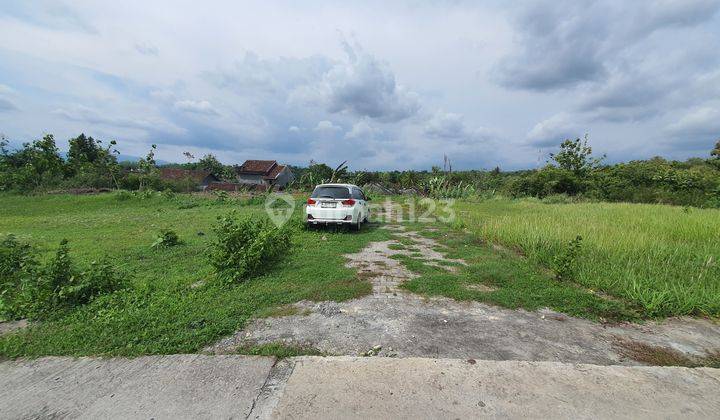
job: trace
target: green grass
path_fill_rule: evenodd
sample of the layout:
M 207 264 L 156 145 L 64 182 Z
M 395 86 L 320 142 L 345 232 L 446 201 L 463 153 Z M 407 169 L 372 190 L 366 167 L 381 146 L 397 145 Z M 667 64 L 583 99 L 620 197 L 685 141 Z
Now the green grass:
M 238 354 L 261 356 L 274 356 L 280 359 L 291 357 L 304 356 L 325 356 L 325 354 L 315 348 L 309 347 L 287 345 L 280 343 L 272 343 L 257 346 L 243 347 L 238 350 Z
M 432 296 L 444 296 L 463 301 L 474 300 L 511 308 L 523 308 L 529 310 L 535 310 L 546 307 L 574 316 L 600 320 L 636 320 L 641 315 L 630 305 L 621 301 L 607 299 L 588 290 L 567 282 L 558 282 L 551 275 L 523 257 L 510 252 L 498 251 L 475 235 L 451 230 L 447 228 L 443 232 L 432 232 L 433 237 L 438 233 L 436 240 L 447 247 L 444 252 L 447 257 L 454 259 L 463 259 L 468 265 L 454 265 L 458 271 L 451 272 L 444 268 L 427 265 L 423 259 L 404 255 L 392 256 L 404 264 L 407 268 L 421 276 L 406 282 L 401 286 L 412 292 Z M 489 286 L 484 290 L 472 287 L 477 285 Z
M 41 323 L 27 330 L 0 338 L 0 356 L 8 357 L 54 355 L 129 355 L 186 353 L 193 352 L 242 327 L 250 317 L 265 310 L 307 299 L 317 301 L 351 299 L 371 292 L 371 285 L 365 280 L 358 278 L 355 271 L 344 266 L 344 254 L 356 252 L 372 241 L 389 239 L 389 233 L 382 229 L 368 228 L 359 233 L 304 231 L 296 232 L 289 255 L 256 278 L 236 286 L 225 286 L 216 281 L 206 258 L 208 244 L 213 238 L 212 227 L 217 217 L 235 209 L 240 214 L 264 215 L 263 206 L 239 206 L 235 203 L 218 203 L 214 200 L 192 198 L 200 205 L 180 210 L 178 203 L 189 199 L 183 195 L 172 201 L 162 198 L 118 200 L 110 194 L 97 196 L 39 196 L 33 197 L 3 196 L 0 202 L 0 235 L 12 233 L 38 247 L 47 259 L 62 238 L 70 240 L 71 254 L 78 262 L 88 262 L 107 253 L 130 279 L 131 288 L 102 297 L 58 319 Z M 161 227 L 176 231 L 185 244 L 176 247 L 155 249 L 150 247 Z M 205 285 L 194 287 L 201 280 Z
M 699 315 L 720 316 L 720 210 L 706 209 L 690 209 L 660 205 L 600 203 L 546 204 L 532 200 L 490 200 L 479 202 L 459 201 L 454 209 L 471 231 L 490 241 L 516 249 L 536 264 L 551 267 L 554 257 L 564 249 L 569 241 L 578 235 L 582 235 L 582 249 L 576 263 L 574 280 L 581 285 L 624 299 L 642 308 L 643 316 L 660 317 L 678 315 Z

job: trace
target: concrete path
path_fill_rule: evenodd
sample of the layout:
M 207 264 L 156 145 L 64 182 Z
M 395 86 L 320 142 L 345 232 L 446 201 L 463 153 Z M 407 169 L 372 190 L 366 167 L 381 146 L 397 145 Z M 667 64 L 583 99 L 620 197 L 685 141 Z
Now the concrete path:
M 393 256 L 419 254 L 429 263 L 453 271 L 457 267 L 442 264 L 463 262 L 446 258 L 440 251 L 439 244 L 401 226 L 387 225 L 397 237 L 413 242 L 412 248 L 397 249 L 398 240 L 374 242 L 358 252 L 347 256 L 347 266 L 356 269 L 359 277 L 368 279 L 373 287 L 372 294 L 344 302 L 319 302 L 301 301 L 293 305 L 296 310 L 294 315 L 256 319 L 248 323 L 244 328 L 204 349 L 210 354 L 234 354 L 238 348 L 277 343 L 314 348 L 328 355 L 358 356 L 377 346 L 381 347 L 379 354 L 383 356 L 532 361 L 545 361 L 610 365 L 637 365 L 642 363 L 628 357 L 624 345 L 639 343 L 681 353 L 688 357 L 705 357 L 720 349 L 720 324 L 706 319 L 674 318 L 658 322 L 606 324 L 569 316 L 547 309 L 535 311 L 515 310 L 477 302 L 465 302 L 443 297 L 427 298 L 407 291 L 399 287 L 401 283 L 417 276 Z
M 227 418 L 248 416 L 274 362 L 273 358 L 228 356 L 175 355 L 144 357 L 132 359 L 118 358 L 107 359 L 54 357 L 28 361 L 0 362 L 0 419 L 112 418 L 127 419 Z
M 179 355 L 146 357 L 134 359 L 48 358 L 31 361 L 0 362 L 0 419 L 42 418 L 120 418 L 124 419 L 239 418 L 334 418 L 468 418 L 489 417 L 512 418 L 716 418 L 720 412 L 720 370 L 708 369 L 607 366 L 538 362 L 370 357 L 306 357 L 286 359 L 276 363 L 271 357 Z

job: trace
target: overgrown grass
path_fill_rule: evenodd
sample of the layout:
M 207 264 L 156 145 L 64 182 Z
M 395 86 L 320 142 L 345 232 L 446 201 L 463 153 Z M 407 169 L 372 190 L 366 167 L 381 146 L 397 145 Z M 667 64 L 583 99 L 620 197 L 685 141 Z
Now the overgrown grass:
M 176 201 L 157 196 L 145 199 L 133 198 L 119 200 L 109 194 L 97 196 L 42 196 L 30 197 L 4 196 L 0 204 L 0 235 L 14 233 L 21 239 L 37 246 L 43 253 L 40 258 L 49 258 L 60 240 L 65 237 L 70 241 L 74 257 L 80 262 L 91 261 L 106 254 L 124 271 L 132 274 L 130 288 L 102 296 L 58 319 L 36 325 L 27 330 L 0 337 L 0 356 L 8 357 L 54 355 L 120 355 L 165 354 L 194 352 L 243 326 L 250 317 L 264 309 L 293 303 L 303 299 L 343 301 L 369 293 L 372 286 L 366 281 L 357 277 L 355 271 L 344 266 L 344 254 L 356 252 L 371 241 L 389 239 L 386 230 L 370 228 L 358 233 L 311 231 L 296 232 L 289 254 L 260 275 L 238 285 L 226 285 L 216 280 L 207 258 L 207 246 L 215 238 L 211 228 L 218 217 L 235 208 L 239 214 L 264 215 L 263 206 L 238 206 L 237 202 L 216 203 L 214 199 L 178 196 L 179 200 L 195 200 L 199 206 L 180 209 Z M 184 246 L 152 249 L 147 245 L 152 243 L 159 229 L 172 229 L 185 241 Z M 214 200 L 211 206 L 202 200 Z
M 689 209 L 660 205 L 593 203 L 559 204 L 544 204 L 536 200 L 489 200 L 480 202 L 458 201 L 455 206 L 458 216 L 465 221 L 470 230 L 492 242 L 502 244 L 517 250 L 539 265 L 551 267 L 555 258 L 567 250 L 568 242 L 582 235 L 582 247 L 575 260 L 572 279 L 581 285 L 624 299 L 642 308 L 643 316 L 660 317 L 679 315 L 699 315 L 720 316 L 720 210 L 706 209 Z
M 406 282 L 401 286 L 415 293 L 446 296 L 458 300 L 472 300 L 490 303 L 510 308 L 521 308 L 532 310 L 548 307 L 570 315 L 598 320 L 634 320 L 639 318 L 639 313 L 630 305 L 620 300 L 611 300 L 568 282 L 560 282 L 525 258 L 508 251 L 497 250 L 473 234 L 455 231 L 446 228 L 440 231 L 422 233 L 433 237 L 446 247 L 442 252 L 451 259 L 463 259 L 468 265 L 449 264 L 455 266 L 456 272 L 451 272 L 443 267 L 430 266 L 423 259 L 404 255 L 396 255 L 392 257 L 400 260 L 408 269 L 421 275 Z M 476 287 L 481 284 L 488 287 Z

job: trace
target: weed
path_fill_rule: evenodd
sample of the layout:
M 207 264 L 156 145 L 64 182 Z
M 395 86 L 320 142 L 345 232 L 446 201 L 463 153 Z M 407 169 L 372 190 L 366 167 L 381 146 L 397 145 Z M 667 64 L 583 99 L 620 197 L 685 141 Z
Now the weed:
M 43 268 L 34 260 L 34 252 L 29 245 L 17 243 L 14 238 L 7 238 L 2 244 L 2 251 L 0 251 L 0 266 L 3 273 L 0 289 L 5 317 L 12 319 L 21 317 L 40 319 L 56 316 L 66 310 L 86 304 L 100 295 L 109 293 L 122 287 L 124 283 L 111 264 L 106 260 L 99 262 L 93 261 L 87 270 L 80 271 L 70 257 L 67 240 L 62 240 L 54 256 Z M 5 274 L 5 269 L 15 267 L 11 275 Z
M 571 240 L 563 250 L 553 258 L 553 263 L 552 268 L 558 280 L 573 280 L 576 265 L 576 261 L 581 251 L 582 245 L 582 236 L 578 235 L 575 239 Z
M 151 246 L 153 248 L 173 247 L 181 244 L 182 242 L 176 232 L 172 230 L 166 229 L 162 229 L 159 233 L 156 239 Z

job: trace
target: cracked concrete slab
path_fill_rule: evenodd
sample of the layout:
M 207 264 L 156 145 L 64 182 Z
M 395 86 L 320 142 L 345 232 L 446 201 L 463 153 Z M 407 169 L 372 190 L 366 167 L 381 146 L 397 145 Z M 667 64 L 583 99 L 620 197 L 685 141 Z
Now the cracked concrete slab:
M 274 363 L 274 358 L 241 356 L 174 355 L 140 357 L 135 359 L 115 358 L 108 359 L 88 358 L 51 357 L 32 360 L 19 360 L 0 363 L 0 417 L 9 419 L 40 418 L 67 418 L 180 419 L 245 417 L 249 415 L 256 398 L 264 384 Z
M 449 359 L 328 357 L 299 357 L 277 361 L 271 357 L 171 355 L 108 359 L 56 357 L 0 362 L 0 417 L 10 419 L 48 418 L 169 419 L 222 418 L 279 419 L 394 418 L 471 418 L 488 417 L 511 418 L 716 418 L 720 408 L 720 369 L 605 366 L 548 362 L 490 361 Z
M 306 357 L 294 359 L 295 367 L 270 418 L 317 419 L 337 419 L 393 418 L 404 419 L 447 418 L 613 418 L 624 419 L 691 418 L 716 418 L 720 410 L 720 394 L 716 391 L 720 382 L 720 370 L 712 369 L 605 366 L 543 362 L 488 361 L 410 358 L 406 359 L 337 357 L 329 358 Z
M 208 353 L 221 354 L 233 353 L 238 347 L 275 343 L 312 347 L 331 355 L 362 355 L 375 346 L 381 346 L 380 356 L 450 358 L 494 360 L 551 361 L 578 363 L 636 365 L 640 363 L 626 357 L 624 350 L 616 345 L 621 340 L 638 341 L 698 356 L 720 348 L 720 324 L 705 319 L 677 318 L 641 324 L 625 323 L 610 325 L 572 317 L 547 309 L 536 311 L 514 310 L 476 302 L 461 302 L 442 297 L 428 298 L 410 293 L 399 287 L 401 283 L 416 276 L 392 256 L 410 251 L 391 247 L 396 241 L 373 242 L 359 253 L 348 255 L 348 266 L 357 269 L 360 277 L 369 279 L 373 286 L 371 295 L 345 302 L 297 302 L 298 315 L 253 320 L 245 328 L 205 349 Z M 407 230 L 402 225 L 387 225 L 395 234 L 412 240 L 423 255 L 436 263 L 446 258 L 439 252 L 435 241 Z

